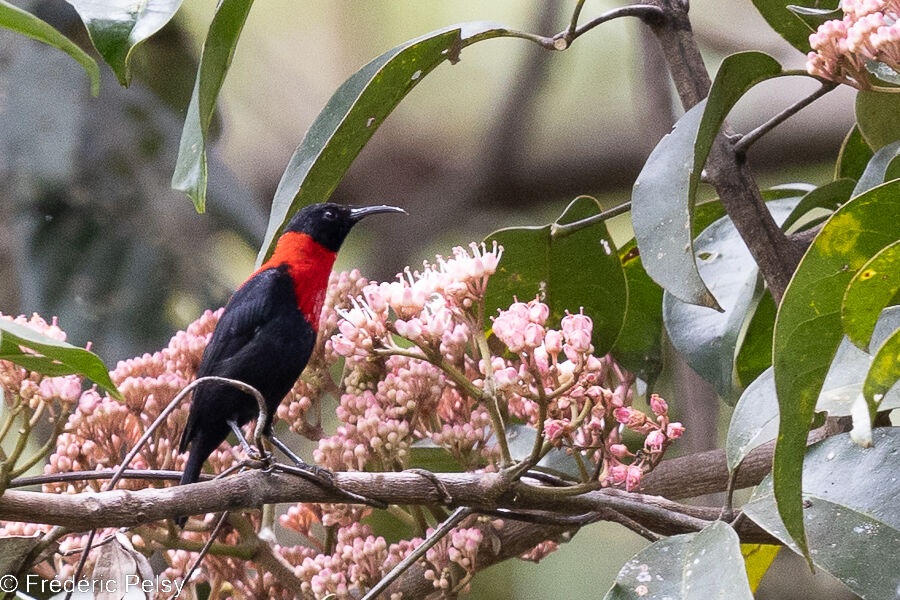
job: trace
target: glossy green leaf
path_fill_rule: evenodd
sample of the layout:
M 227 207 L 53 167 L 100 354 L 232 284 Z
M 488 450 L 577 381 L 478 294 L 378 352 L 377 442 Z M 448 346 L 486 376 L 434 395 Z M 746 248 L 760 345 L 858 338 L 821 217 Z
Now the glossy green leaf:
M 208 131 L 215 108 L 218 95 L 232 61 L 241 32 L 252 5 L 252 0 L 221 0 L 208 30 L 180 142 L 178 156 L 171 184 L 172 188 L 185 192 L 191 199 L 197 211 L 202 214 L 205 210 L 208 175 L 206 147 Z
M 11 4 L 5 0 L 0 0 L 0 27 L 16 32 L 54 47 L 68 54 L 82 66 L 90 78 L 91 94 L 96 97 L 99 93 L 100 81 L 100 72 L 97 62 L 72 41 L 49 24 L 34 15 Z
M 900 94 L 862 90 L 857 93 L 855 110 L 858 126 L 863 137 L 872 150 L 877 151 L 892 142 L 900 140 L 900 121 L 897 117 L 900 112 Z
M 762 296 L 754 311 L 740 344 L 740 348 L 735 361 L 735 372 L 739 387 L 745 387 L 772 365 L 772 338 L 777 308 L 771 294 L 765 292 Z
M 445 60 L 456 61 L 462 48 L 477 41 L 507 35 L 508 29 L 492 23 L 477 22 L 457 25 L 432 32 L 399 45 L 373 60 L 347 79 L 337 90 L 317 117 L 292 156 L 276 190 L 265 238 L 256 262 L 261 265 L 273 251 L 278 236 L 289 219 L 304 206 L 328 199 L 360 151 L 396 106 L 424 77 Z
M 434 472 L 462 472 L 465 470 L 447 449 L 436 444 L 429 438 L 423 438 L 413 443 L 410 447 L 410 459 L 409 468 L 414 468 L 425 469 Z
M 840 344 L 823 383 L 816 405 L 816 412 L 823 411 L 832 416 L 848 416 L 852 414 L 853 405 L 863 393 L 864 382 L 873 362 L 873 356 L 857 347 L 845 335 Z M 871 348 L 878 348 L 900 325 L 900 307 L 889 307 L 882 312 L 873 330 L 871 338 Z M 892 390 L 885 395 L 881 403 L 881 409 L 895 408 L 900 407 L 900 389 Z
M 554 448 L 543 457 L 535 468 L 540 471 L 546 472 L 575 481 L 581 481 L 580 471 L 574 457 L 570 455 L 563 449 Z M 528 458 L 532 452 L 537 431 L 534 427 L 526 425 L 510 424 L 505 429 L 510 452 L 513 459 L 519 461 Z M 582 458 L 586 467 L 589 471 L 594 468 L 594 464 L 589 457 L 588 453 L 582 452 Z
M 875 352 L 870 369 L 866 377 L 863 387 L 863 394 L 871 409 L 876 410 L 883 407 L 883 399 L 888 392 L 900 378 L 900 329 L 897 329 L 879 346 Z
M 854 189 L 853 194 L 855 196 L 875 187 L 885 181 L 892 163 L 900 154 L 900 140 L 887 145 L 876 151 L 867 165 L 865 170 L 859 179 Z
M 685 303 L 666 291 L 663 300 L 663 317 L 670 340 L 686 361 L 699 375 L 714 385 L 720 396 L 727 401 L 736 400 L 733 377 L 734 364 L 738 341 L 749 313 L 757 302 L 762 289 L 759 283 L 759 269 L 736 228 L 728 217 L 723 217 L 712 224 L 697 237 L 694 244 L 697 266 L 701 275 L 720 302 L 723 312 L 718 312 L 706 307 Z M 768 202 L 767 206 L 778 224 L 783 222 L 799 201 L 797 197 Z
M 644 166 L 634 186 L 632 196 L 632 221 L 647 273 L 668 292 L 682 301 L 708 307 L 719 308 L 715 298 L 707 288 L 699 274 L 694 259 L 691 231 L 696 191 L 704 165 L 725 118 L 732 107 L 745 92 L 757 83 L 783 73 L 780 64 L 770 56 L 756 52 L 745 52 L 728 56 L 720 67 L 707 99 L 690 109 L 676 124 L 675 129 L 657 144 Z
M 758 586 L 779 552 L 781 547 L 777 545 L 763 544 L 741 544 L 741 551 L 744 558 L 750 586 L 751 592 L 756 593 Z
M 866 59 L 865 65 L 868 72 L 876 77 L 876 78 L 894 85 L 900 85 L 900 73 L 885 62 L 877 61 Z
M 604 222 L 597 222 L 573 232 L 558 233 L 555 227 L 593 216 L 601 212 L 601 208 L 594 198 L 583 196 L 573 200 L 556 223 L 542 227 L 526 227 L 502 229 L 488 236 L 487 242 L 496 241 L 505 248 L 496 273 L 490 278 L 485 296 L 486 313 L 490 315 L 509 307 L 515 297 L 525 302 L 538 296 L 550 307 L 549 325 L 556 327 L 567 310 L 576 314 L 581 307 L 593 320 L 592 342 L 597 355 L 606 354 L 613 346 L 623 326 L 628 297 L 627 283 L 616 249 Z
M 819 393 L 829 366 L 843 336 L 840 315 L 843 293 L 856 271 L 880 249 L 896 240 L 897 224 L 900 220 L 900 180 L 877 187 L 843 205 L 827 222 L 803 258 L 785 292 L 777 316 L 774 335 L 773 362 L 780 409 L 780 427 L 773 468 L 775 491 L 782 517 L 790 533 L 801 549 L 806 550 L 800 493 L 800 478 L 807 433 Z
M 892 303 L 900 288 L 900 240 L 883 248 L 856 272 L 845 292 L 842 303 L 842 322 L 845 333 L 855 345 L 863 349 L 868 349 L 871 336 L 882 310 Z
M 807 193 L 798 204 L 782 225 L 782 229 L 787 231 L 805 215 L 815 208 L 822 208 L 833 212 L 850 198 L 853 192 L 856 182 L 850 179 L 838 179 L 817 188 Z
M 107 368 L 98 356 L 89 351 L 41 334 L 26 326 L 0 318 L 0 354 L 3 360 L 8 360 L 30 369 L 45 366 L 49 375 L 78 374 L 87 377 L 109 392 L 110 395 L 120 400 L 124 400 L 109 376 Z M 46 363 L 31 353 L 23 351 L 23 347 L 42 355 L 44 360 L 56 361 L 52 364 Z
M 646 382 L 651 388 L 662 367 L 661 338 L 663 324 L 661 305 L 664 291 L 645 273 L 639 252 L 633 240 L 619 250 L 619 254 L 627 283 L 628 297 L 624 323 L 611 352 L 615 359 L 623 366 Z
M 139 3 L 132 0 L 66 0 L 75 8 L 85 25 L 94 46 L 114 72 L 122 86 L 128 86 L 131 78 L 129 63 L 133 50 L 142 42 L 155 33 L 171 20 L 182 4 L 182 0 L 145 0 Z
M 732 473 L 750 452 L 761 445 L 775 439 L 778 432 L 778 404 L 775 391 L 773 368 L 768 368 L 746 388 L 735 407 L 729 426 L 725 447 L 728 470 Z
M 848 434 L 836 435 L 810 448 L 803 470 L 803 520 L 808 531 L 810 555 L 814 564 L 837 578 L 865 600 L 882 600 L 895 597 L 900 586 L 900 570 L 892 558 L 897 556 L 900 545 L 900 507 L 896 500 L 900 495 L 900 479 L 897 475 L 897 457 L 900 452 L 900 428 L 877 428 L 873 432 L 874 448 L 863 448 L 851 442 Z M 743 505 L 744 513 L 763 528 L 798 553 L 803 551 L 788 534 L 775 506 L 771 474 L 758 486 L 749 503 Z
M 792 7 L 796 11 L 797 7 L 812 8 L 819 8 L 820 0 L 799 0 L 792 2 L 786 2 L 782 0 L 753 0 L 754 5 L 770 26 L 774 30 L 793 46 L 805 54 L 811 51 L 809 43 L 809 36 L 814 30 L 788 7 Z
M 721 521 L 716 521 L 699 532 L 673 536 L 657 541 L 637 554 L 624 565 L 604 600 L 706 600 L 710 599 L 753 600 L 737 534 L 729 525 Z
M 858 180 L 864 171 L 866 166 L 873 155 L 873 151 L 863 137 L 857 124 L 854 125 L 845 137 L 842 143 L 835 167 L 834 179 L 846 178 Z
M 790 4 L 785 7 L 808 26 L 811 32 L 816 30 L 820 25 L 829 20 L 842 20 L 844 13 L 840 7 L 832 9 L 822 8 L 817 8 Z

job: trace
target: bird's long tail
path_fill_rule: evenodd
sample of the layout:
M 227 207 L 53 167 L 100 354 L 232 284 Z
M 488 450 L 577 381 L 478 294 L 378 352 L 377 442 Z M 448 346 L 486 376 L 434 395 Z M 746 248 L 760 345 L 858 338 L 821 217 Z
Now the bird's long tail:
M 227 433 L 217 440 L 210 439 L 202 430 L 197 430 L 194 437 L 190 442 L 190 451 L 180 483 L 181 485 L 193 483 L 199 480 L 203 465 L 208 457 L 223 440 L 227 437 Z M 175 521 L 179 527 L 183 527 L 187 520 L 187 516 L 180 516 Z

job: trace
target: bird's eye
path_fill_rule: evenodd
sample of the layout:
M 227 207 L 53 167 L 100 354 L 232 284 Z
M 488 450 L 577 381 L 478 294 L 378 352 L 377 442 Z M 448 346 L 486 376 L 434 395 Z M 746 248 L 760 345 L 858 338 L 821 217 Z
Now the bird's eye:
M 323 217 L 324 219 L 330 221 L 334 221 L 337 217 L 337 213 L 333 210 L 329 209 L 324 212 Z

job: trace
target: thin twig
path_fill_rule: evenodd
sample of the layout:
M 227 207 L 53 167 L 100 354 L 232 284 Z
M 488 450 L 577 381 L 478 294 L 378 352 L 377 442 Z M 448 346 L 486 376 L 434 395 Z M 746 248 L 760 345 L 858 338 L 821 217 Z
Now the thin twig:
M 209 538 L 203 547 L 183 579 L 183 583 L 187 584 L 202 561 L 208 553 L 225 522 L 230 512 L 223 512 L 216 525 L 211 533 Z M 173 598 L 178 598 L 184 586 L 178 590 Z
M 603 211 L 595 215 L 566 224 L 553 224 L 551 227 L 551 238 L 555 240 L 563 238 L 587 227 L 625 213 L 631 211 L 631 203 L 627 202 Z
M 469 507 L 462 507 L 457 509 L 412 552 L 399 563 L 363 596 L 362 600 L 374 600 L 383 592 L 401 575 L 439 541 L 464 519 L 474 512 Z
M 577 27 L 568 38 L 564 37 L 567 46 L 578 37 L 598 26 L 611 20 L 623 17 L 636 17 L 648 23 L 656 23 L 666 19 L 666 12 L 661 8 L 653 5 L 643 4 L 634 4 L 627 6 L 621 7 L 610 10 L 604 13 L 580 27 Z
M 566 36 L 570 38 L 574 35 L 577 28 L 578 21 L 585 2 L 585 0 L 577 0 L 576 5 L 573 11 L 570 22 L 569 27 L 566 32 Z
M 820 88 L 808 96 L 803 98 L 774 116 L 768 121 L 741 137 L 734 145 L 734 150 L 738 156 L 745 154 L 749 147 L 761 138 L 767 133 L 798 112 L 815 101 L 836 88 L 838 84 L 832 82 L 822 83 Z

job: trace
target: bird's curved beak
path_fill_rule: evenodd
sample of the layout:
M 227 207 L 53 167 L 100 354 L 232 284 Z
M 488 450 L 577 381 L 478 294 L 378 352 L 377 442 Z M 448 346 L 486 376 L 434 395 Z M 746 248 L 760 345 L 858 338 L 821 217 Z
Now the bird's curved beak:
M 386 205 L 375 205 L 377 206 L 355 207 L 350 209 L 350 218 L 355 222 L 374 214 L 385 213 L 396 213 L 409 214 L 404 209 L 397 207 Z

